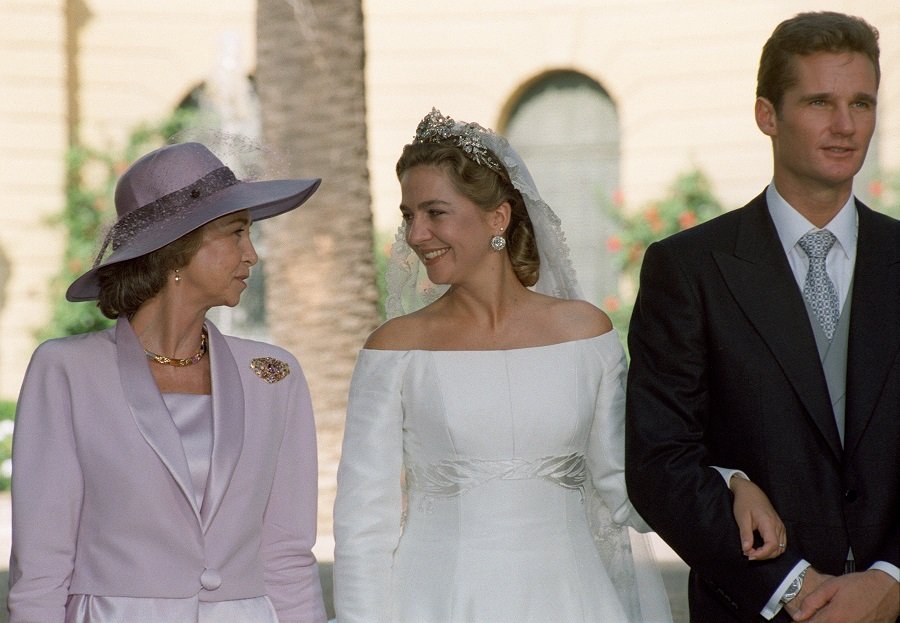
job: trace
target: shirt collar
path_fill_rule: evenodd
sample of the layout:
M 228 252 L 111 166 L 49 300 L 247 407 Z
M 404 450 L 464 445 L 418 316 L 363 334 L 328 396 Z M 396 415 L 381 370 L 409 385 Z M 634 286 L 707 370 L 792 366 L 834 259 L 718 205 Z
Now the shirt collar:
M 773 181 L 766 189 L 766 198 L 768 209 L 773 221 L 781 243 L 787 255 L 805 233 L 819 229 L 792 207 L 778 192 Z M 858 216 L 855 206 L 855 197 L 851 194 L 846 203 L 824 229 L 828 229 L 837 239 L 837 246 L 849 257 L 855 257 L 858 231 Z

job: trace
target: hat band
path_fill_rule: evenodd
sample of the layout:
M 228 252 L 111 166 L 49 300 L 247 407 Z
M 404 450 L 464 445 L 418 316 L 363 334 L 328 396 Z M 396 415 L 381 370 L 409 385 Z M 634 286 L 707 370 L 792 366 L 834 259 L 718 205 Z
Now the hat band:
M 106 235 L 100 250 L 93 263 L 93 269 L 100 264 L 108 247 L 112 246 L 113 252 L 138 234 L 186 216 L 188 212 L 184 208 L 213 194 L 239 182 L 230 168 L 224 166 L 210 172 L 195 182 L 131 211 L 118 219 Z

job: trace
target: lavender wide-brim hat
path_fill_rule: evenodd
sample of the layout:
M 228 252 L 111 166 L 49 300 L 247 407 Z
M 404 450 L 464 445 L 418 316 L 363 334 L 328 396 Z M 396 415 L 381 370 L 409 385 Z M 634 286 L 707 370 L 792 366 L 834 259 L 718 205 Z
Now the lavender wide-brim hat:
M 107 235 L 92 268 L 75 280 L 67 289 L 66 298 L 70 301 L 87 301 L 99 298 L 98 270 L 102 267 L 132 259 L 157 250 L 215 219 L 238 211 L 249 210 L 254 221 L 266 219 L 294 209 L 304 203 L 318 188 L 321 179 L 305 179 L 242 181 L 205 146 L 195 142 L 167 145 L 143 156 L 131 165 L 121 177 L 116 185 L 115 202 L 118 218 Z M 113 252 L 103 260 L 107 248 Z

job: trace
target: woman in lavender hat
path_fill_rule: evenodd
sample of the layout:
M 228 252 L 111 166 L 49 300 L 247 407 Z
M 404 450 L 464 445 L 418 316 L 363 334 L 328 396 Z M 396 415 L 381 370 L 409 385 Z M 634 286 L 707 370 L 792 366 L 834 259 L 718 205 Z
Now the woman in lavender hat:
M 211 622 L 276 623 L 326 620 L 316 562 L 311 550 L 316 534 L 317 471 L 314 427 L 309 391 L 300 366 L 291 354 L 273 345 L 222 335 L 205 316 L 212 307 L 237 305 L 257 257 L 249 236 L 250 223 L 296 209 L 314 193 L 321 180 L 241 181 L 203 144 L 183 143 L 159 148 L 136 161 L 118 181 L 115 200 L 118 215 L 92 268 L 72 283 L 67 292 L 69 301 L 94 301 L 117 324 L 108 330 L 48 341 L 35 350 L 19 398 L 14 442 L 13 531 L 9 602 L 11 623 Z

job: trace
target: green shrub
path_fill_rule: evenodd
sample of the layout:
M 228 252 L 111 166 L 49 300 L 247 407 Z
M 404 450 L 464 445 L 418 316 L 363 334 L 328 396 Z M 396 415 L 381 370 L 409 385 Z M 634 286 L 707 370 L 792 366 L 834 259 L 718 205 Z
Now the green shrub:
M 10 420 L 14 419 L 15 411 L 16 407 L 16 403 L 12 401 L 0 401 L 0 421 L 5 420 Z
M 872 197 L 871 206 L 874 209 L 887 214 L 895 218 L 900 219 L 900 172 L 886 172 L 877 178 L 871 181 L 869 185 L 869 193 Z
M 81 145 L 70 147 L 66 160 L 66 204 L 58 220 L 65 228 L 67 237 L 62 268 L 51 285 L 51 294 L 54 305 L 51 323 L 38 334 L 41 340 L 99 330 L 109 327 L 113 322 L 103 316 L 95 304 L 87 303 L 73 304 L 65 300 L 65 290 L 77 277 L 90 268 L 105 229 L 116 218 L 113 196 L 117 180 L 131 162 L 147 151 L 163 145 L 170 138 L 185 130 L 197 118 L 195 111 L 182 109 L 160 123 L 141 125 L 132 132 L 126 145 L 122 150 L 103 150 Z
M 640 269 L 646 249 L 651 243 L 710 219 L 723 213 L 724 208 L 712 193 L 709 181 L 701 171 L 693 170 L 677 177 L 666 196 L 661 199 L 650 202 L 638 211 L 611 210 L 611 215 L 620 228 L 620 233 L 607 240 L 607 248 L 618 256 L 622 273 L 621 296 L 607 298 L 603 305 L 624 341 L 638 285 Z
M 9 401 L 0 401 L 0 491 L 5 491 L 9 489 L 12 470 L 11 462 L 12 446 L 12 440 L 14 425 L 13 421 L 15 413 L 16 403 Z

